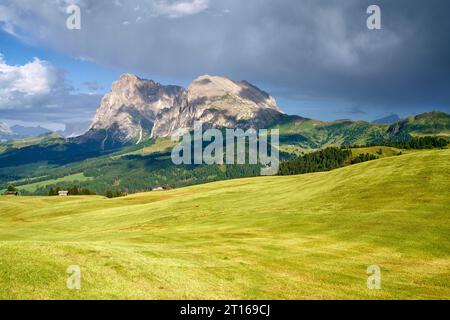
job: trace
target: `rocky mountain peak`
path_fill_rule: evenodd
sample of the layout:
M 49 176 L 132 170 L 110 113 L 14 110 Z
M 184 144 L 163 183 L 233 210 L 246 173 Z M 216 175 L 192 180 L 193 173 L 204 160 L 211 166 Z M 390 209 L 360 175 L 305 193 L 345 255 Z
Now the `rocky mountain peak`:
M 136 81 L 143 80 L 137 76 L 137 75 L 129 73 L 125 73 L 120 76 L 119 81 Z
M 119 79 L 113 83 L 112 88 L 112 93 L 118 95 L 123 95 L 127 98 L 131 98 L 135 95 L 139 95 L 143 99 L 149 98 L 152 92 L 148 91 L 160 89 L 162 85 L 152 80 L 141 79 L 135 75 L 131 74 L 123 74 Z
M 268 108 L 281 111 L 277 105 L 276 101 L 265 92 L 246 81 L 236 82 L 224 77 L 217 76 L 203 75 L 194 80 L 188 89 L 189 100 L 192 102 L 200 98 L 204 99 L 204 98 L 216 100 L 220 99 L 229 100 L 232 98 L 238 101 L 235 102 L 245 102 L 246 107 L 257 108 L 255 109 Z
M 275 100 L 265 92 L 245 81 L 237 82 L 231 80 L 224 77 L 217 76 L 203 75 L 194 80 L 187 89 L 185 94 L 184 101 L 178 107 L 170 109 L 159 115 L 153 131 L 153 136 L 168 136 L 182 132 L 192 130 L 196 121 L 203 122 L 206 126 L 215 127 L 220 127 L 235 128 L 239 127 L 244 129 L 265 127 L 276 118 L 281 116 L 282 113 Z
M 140 84 L 142 83 L 142 79 L 134 75 L 130 74 L 122 74 L 119 79 L 112 83 L 112 91 L 114 92 L 118 92 L 126 90 L 131 90 L 129 89 L 135 88 Z
M 119 142 L 140 141 L 148 136 L 159 137 L 169 136 L 180 131 L 192 130 L 195 121 L 200 121 L 212 127 L 246 128 L 263 126 L 282 114 L 275 100 L 269 95 L 246 81 L 236 82 L 224 77 L 205 75 L 199 77 L 192 82 L 187 89 L 177 86 L 165 86 L 151 80 L 142 79 L 132 74 L 124 74 L 112 85 L 112 91 L 104 97 L 87 135 L 97 135 L 101 130 L 105 140 L 112 139 Z
M 177 104 L 180 96 L 185 89 L 177 86 L 164 86 L 154 81 L 142 79 L 132 74 L 123 74 L 118 81 L 113 83 L 111 92 L 104 97 L 87 134 L 97 136 L 99 131 L 105 131 L 105 140 L 112 139 L 116 142 L 126 142 L 134 139 L 139 141 L 146 137 L 151 135 L 152 128 L 158 114 L 163 110 L 172 107 Z

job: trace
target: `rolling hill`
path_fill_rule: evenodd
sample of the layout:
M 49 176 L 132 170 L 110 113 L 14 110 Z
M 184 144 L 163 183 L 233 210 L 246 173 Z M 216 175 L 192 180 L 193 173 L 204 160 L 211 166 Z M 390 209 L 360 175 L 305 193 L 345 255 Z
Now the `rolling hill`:
M 394 124 L 389 128 L 388 132 L 395 135 L 402 134 L 409 134 L 413 136 L 419 136 L 434 135 L 448 137 L 450 136 L 450 115 L 442 112 L 437 111 L 433 111 L 404 119 Z
M 281 141 L 285 144 L 296 144 L 306 149 L 316 149 L 330 146 L 355 145 L 363 145 L 386 141 L 406 140 L 415 136 L 435 136 L 450 137 L 450 115 L 442 112 L 434 111 L 403 119 L 392 125 L 370 123 L 362 121 L 342 120 L 327 122 L 294 116 L 286 116 L 280 121 L 273 124 L 273 128 L 278 128 L 282 136 Z
M 323 299 L 450 299 L 450 196 L 450 149 L 419 152 L 381 159 L 328 172 L 284 177 L 262 177 L 212 183 L 164 192 L 143 193 L 111 200 L 100 197 L 0 197 L 0 299 Z M 74 292 L 66 288 L 68 265 L 80 265 L 82 272 L 82 289 Z M 368 290 L 366 268 L 377 264 L 382 270 L 382 290 Z

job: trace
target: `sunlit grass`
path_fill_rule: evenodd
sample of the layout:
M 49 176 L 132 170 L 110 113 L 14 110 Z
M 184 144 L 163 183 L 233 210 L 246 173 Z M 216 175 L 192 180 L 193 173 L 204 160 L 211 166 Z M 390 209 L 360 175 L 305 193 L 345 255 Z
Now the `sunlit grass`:
M 158 299 L 382 299 L 450 299 L 450 150 L 420 152 L 377 160 L 328 172 L 286 177 L 262 177 L 213 183 L 164 192 L 143 193 L 112 200 L 99 197 L 0 197 L 0 299 L 113 299 L 117 298 Z M 66 289 L 67 266 L 80 265 L 82 272 L 82 290 L 74 291 Z M 382 271 L 382 290 L 368 290 L 366 268 L 371 265 L 379 265 Z

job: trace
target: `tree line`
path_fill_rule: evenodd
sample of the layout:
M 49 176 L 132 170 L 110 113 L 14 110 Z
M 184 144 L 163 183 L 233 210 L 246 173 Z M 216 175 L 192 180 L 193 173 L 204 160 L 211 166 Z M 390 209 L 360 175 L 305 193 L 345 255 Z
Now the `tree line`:
M 360 154 L 356 157 L 351 160 L 351 164 L 356 164 L 369 161 L 375 160 L 379 158 L 379 157 L 372 154 L 367 153 L 365 154 Z
M 408 141 L 400 141 L 387 143 L 387 146 L 403 149 L 425 149 L 444 148 L 448 146 L 449 142 L 443 138 L 430 136 L 424 137 L 415 137 Z
M 363 145 L 356 145 L 346 146 L 349 148 L 360 148 L 378 146 L 383 146 L 392 147 L 400 149 L 414 149 L 421 150 L 426 149 L 445 148 L 449 145 L 449 141 L 443 138 L 439 137 L 432 136 L 418 137 L 412 137 L 410 135 L 408 139 L 399 139 L 386 141 L 386 140 L 374 142 L 369 144 Z
M 279 169 L 279 175 L 292 175 L 316 172 L 329 171 L 341 167 L 351 158 L 352 154 L 351 150 L 330 147 L 322 150 L 306 154 L 293 160 L 282 162 Z
M 55 196 L 59 195 L 59 192 L 65 190 L 63 191 L 68 191 L 68 194 L 73 196 L 84 195 L 95 195 L 97 194 L 93 191 L 89 189 L 80 187 L 78 186 L 74 186 L 66 189 L 61 189 L 60 187 L 56 187 L 56 188 L 51 187 L 48 193 L 48 196 Z

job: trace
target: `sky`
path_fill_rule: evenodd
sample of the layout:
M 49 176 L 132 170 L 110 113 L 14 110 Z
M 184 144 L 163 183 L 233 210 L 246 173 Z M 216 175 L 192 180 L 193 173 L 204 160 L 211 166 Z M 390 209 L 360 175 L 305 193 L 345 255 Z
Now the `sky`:
M 109 91 L 112 83 L 123 73 L 130 73 L 165 84 L 188 86 L 192 80 L 203 74 L 220 75 L 235 80 L 247 80 L 274 96 L 284 112 L 322 120 L 349 119 L 372 120 L 395 113 L 402 117 L 432 110 L 450 111 L 450 2 L 446 0 L 345 0 L 78 0 L 1 0 L 0 5 L 0 121 L 10 124 L 41 125 L 55 130 L 64 128 L 64 124 L 89 121 L 94 115 L 103 95 Z M 81 13 L 81 30 L 68 29 L 66 23 L 70 15 L 66 11 L 70 4 L 78 5 Z M 381 10 L 381 30 L 370 30 L 367 26 L 369 5 L 378 5 Z

